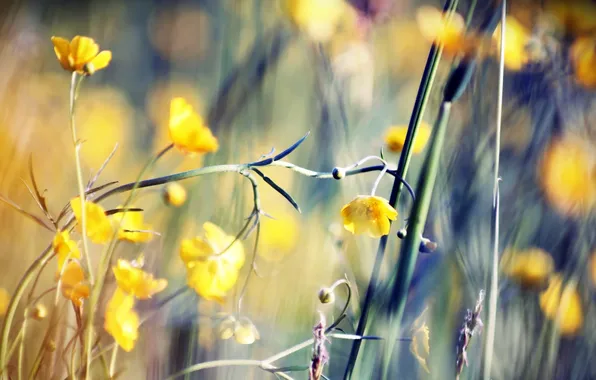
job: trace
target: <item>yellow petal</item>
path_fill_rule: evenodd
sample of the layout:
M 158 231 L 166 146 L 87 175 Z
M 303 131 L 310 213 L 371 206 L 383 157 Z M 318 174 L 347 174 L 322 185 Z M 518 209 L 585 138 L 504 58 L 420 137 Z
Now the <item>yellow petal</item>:
M 116 266 L 112 267 L 119 288 L 139 299 L 149 299 L 155 294 L 164 290 L 167 286 L 167 280 L 163 279 L 154 279 L 153 275 L 131 265 L 130 261 L 119 259 Z
M 54 46 L 54 50 L 57 57 L 62 67 L 66 70 L 73 70 L 70 66 L 68 58 L 70 53 L 70 42 L 64 38 L 52 36 L 51 40 Z
M 448 15 L 436 8 L 431 6 L 420 6 L 417 11 L 416 19 L 422 35 L 427 41 L 432 43 L 443 44 L 444 53 L 450 56 L 453 56 L 466 49 L 465 23 L 463 17 L 457 13 L 452 14 L 450 20 Z
M 118 287 L 114 293 L 108 304 L 105 315 L 104 329 L 112 336 L 122 349 L 128 352 L 132 351 L 138 337 L 138 330 L 140 322 L 138 314 L 133 310 L 134 302 L 134 298 L 123 291 Z
M 111 51 L 102 51 L 90 61 L 87 65 L 87 70 L 91 75 L 96 71 L 103 69 L 108 66 L 112 58 L 112 54 Z
M 72 58 L 76 71 L 82 71 L 84 65 L 91 61 L 99 52 L 99 47 L 92 38 L 87 37 L 83 36 L 75 36 L 72 41 L 70 45 L 70 57 Z
M 105 214 L 105 210 L 101 206 L 90 201 L 86 200 L 85 202 L 86 222 L 86 232 L 92 242 L 100 244 L 109 242 L 113 233 L 111 221 Z M 81 230 L 82 219 L 81 201 L 79 196 L 71 200 L 70 204 L 77 221 L 77 229 Z
M 398 214 L 396 210 L 383 198 L 375 196 L 358 196 L 342 208 L 341 213 L 343 220 L 344 228 L 349 231 L 355 234 L 367 233 L 372 237 L 378 237 L 389 234 L 390 226 L 389 220 L 395 220 Z
M 62 272 L 60 288 L 64 297 L 70 299 L 77 307 L 81 306 L 83 299 L 89 298 L 90 289 L 85 280 L 85 276 L 83 270 L 77 261 L 70 261 L 66 266 Z
M 388 129 L 385 135 L 385 142 L 387 147 L 390 151 L 398 153 L 402 151 L 405 143 L 408 126 L 403 125 L 401 126 L 393 126 Z M 431 128 L 429 124 L 423 121 L 422 121 L 417 129 L 416 135 L 412 147 L 412 152 L 415 154 L 422 152 L 426 145 L 431 135 Z
M 563 290 L 563 280 L 560 275 L 556 275 L 551 278 L 548 288 L 540 295 L 539 302 L 541 308 L 547 318 L 557 322 L 562 335 L 570 336 L 575 334 L 579 331 L 583 324 L 583 313 L 581 299 L 576 289 L 568 283 Z

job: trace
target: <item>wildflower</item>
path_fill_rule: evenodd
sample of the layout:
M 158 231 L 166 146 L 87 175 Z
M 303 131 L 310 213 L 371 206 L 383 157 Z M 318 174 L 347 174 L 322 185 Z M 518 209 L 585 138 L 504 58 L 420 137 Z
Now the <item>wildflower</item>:
M 187 284 L 195 290 L 199 295 L 208 300 L 223 301 L 227 291 L 233 287 L 237 280 L 239 272 L 245 261 L 245 255 L 242 243 L 233 236 L 228 235 L 216 225 L 207 222 L 202 225 L 206 236 L 183 240 L 180 249 L 180 255 L 187 268 Z
M 333 291 L 333 289 L 325 287 L 326 288 L 323 288 L 319 291 L 318 296 L 319 301 L 323 304 L 334 303 L 335 301 L 335 295 Z
M 554 262 L 551 256 L 542 249 L 536 247 L 517 252 L 513 250 L 506 250 L 501 259 L 501 270 L 509 277 L 523 286 L 528 288 L 537 287 L 545 284 L 554 269 Z
M 443 53 L 453 58 L 460 53 L 469 53 L 477 44 L 477 39 L 472 35 L 466 33 L 465 26 L 465 22 L 462 16 L 455 11 L 450 15 L 443 12 L 432 6 L 422 6 L 418 8 L 416 18 L 418 25 L 423 36 L 428 42 L 443 46 Z
M 540 176 L 541 185 L 547 199 L 554 207 L 558 211 L 566 215 L 577 216 L 588 213 L 596 204 L 596 157 L 590 143 L 578 136 L 568 135 L 553 140 L 547 148 L 542 161 Z
M 393 126 L 388 129 L 385 136 L 385 142 L 388 149 L 393 152 L 398 153 L 402 151 L 405 143 L 406 136 L 408 129 L 408 125 L 400 125 L 398 126 Z M 426 145 L 431 135 L 431 128 L 429 124 L 423 121 L 419 125 L 412 147 L 412 150 L 414 154 L 422 152 Z
M 250 345 L 260 338 L 259 332 L 249 318 L 243 317 L 238 320 L 232 316 L 229 316 L 223 320 L 219 326 L 219 334 L 220 338 L 226 340 L 234 337 L 237 343 L 241 344 Z
M 583 311 L 580 297 L 575 287 L 568 283 L 562 291 L 563 280 L 561 276 L 557 274 L 551 278 L 548 288 L 540 295 L 539 300 L 540 307 L 547 318 L 556 322 L 562 335 L 568 336 L 573 335 L 579 331 L 583 324 Z
M 132 265 L 132 263 L 126 260 L 119 259 L 116 266 L 112 268 L 114 274 L 119 288 L 139 299 L 146 299 L 150 298 L 155 294 L 162 291 L 166 288 L 168 283 L 166 279 L 154 279 L 153 275 L 144 271 L 141 269 Z
M 83 300 L 89 297 L 90 289 L 86 281 L 84 272 L 78 261 L 69 261 L 63 270 L 60 278 L 61 282 L 61 290 L 64 297 L 71 300 L 75 306 L 80 307 Z
M 575 80 L 581 85 L 587 88 L 592 89 L 596 88 L 596 73 L 594 69 L 596 66 L 596 36 L 584 36 L 576 39 L 573 43 L 570 49 L 570 56 L 574 70 Z
M 182 206 L 185 202 L 187 198 L 187 192 L 183 186 L 176 182 L 172 182 L 164 187 L 163 196 L 165 203 L 172 206 L 177 207 Z
M 390 220 L 396 220 L 398 214 L 396 210 L 390 205 L 386 199 L 376 196 L 366 196 L 360 195 L 355 198 L 349 203 L 342 208 L 341 213 L 343 220 L 344 228 L 354 234 L 367 233 L 370 237 L 377 238 L 388 234 L 390 229 Z
M 275 219 L 264 219 L 261 223 L 260 245 L 262 249 L 258 249 L 259 256 L 268 261 L 278 261 L 291 252 L 296 247 L 298 240 L 298 235 L 299 225 L 294 213 L 275 213 Z
M 6 314 L 8 307 L 10 303 L 11 297 L 7 290 L 3 288 L 0 288 L 0 316 L 4 316 Z
M 86 231 L 87 235 L 91 240 L 92 242 L 100 244 L 108 242 L 111 238 L 113 233 L 112 226 L 110 219 L 106 216 L 105 211 L 100 205 L 87 200 L 85 200 L 86 224 Z M 81 217 L 82 217 L 80 196 L 71 200 L 70 204 L 77 221 L 78 229 L 80 230 L 82 222 Z
M 219 147 L 217 138 L 213 136 L 210 129 L 206 126 L 202 117 L 194 111 L 191 105 L 183 98 L 173 98 L 170 104 L 169 135 L 172 141 L 175 146 L 184 153 L 205 153 L 217 151 Z
M 58 267 L 57 271 L 60 272 L 67 258 L 79 259 L 81 257 L 79 249 L 76 242 L 70 239 L 69 233 L 66 229 L 65 231 L 58 232 L 55 236 L 52 243 L 52 247 L 58 258 Z
M 299 29 L 305 32 L 313 41 L 320 42 L 328 41 L 333 35 L 341 21 L 342 17 L 347 10 L 346 3 L 342 0 L 286 0 L 286 10 L 292 23 Z
M 132 351 L 138 338 L 139 318 L 138 314 L 134 310 L 134 299 L 133 295 L 128 294 L 118 287 L 115 291 L 108 304 L 105 315 L 104 329 L 112 336 L 122 349 L 128 352 Z
M 111 51 L 105 51 L 99 52 L 99 45 L 91 38 L 83 36 L 75 36 L 71 42 L 63 38 L 53 36 L 51 40 L 54 46 L 55 53 L 61 65 L 65 70 L 78 73 L 84 75 L 92 75 L 98 70 L 107 67 L 111 60 L 112 56 Z
M 506 20 L 505 35 L 504 58 L 504 64 L 506 68 L 513 71 L 520 71 L 524 66 L 530 62 L 530 56 L 527 48 L 530 42 L 530 33 L 514 16 L 507 16 Z M 493 35 L 496 49 L 494 53 L 496 57 L 500 57 L 501 26 L 499 23 Z
M 44 304 L 38 303 L 33 308 L 30 312 L 30 316 L 34 319 L 40 321 L 46 318 L 48 314 L 48 311 Z
M 115 225 L 120 225 L 118 232 L 118 238 L 121 240 L 126 240 L 135 243 L 143 243 L 152 239 L 153 235 L 150 231 L 152 226 L 143 222 L 143 213 L 139 211 L 125 211 L 114 214 L 113 218 Z M 117 208 L 122 209 L 122 205 Z

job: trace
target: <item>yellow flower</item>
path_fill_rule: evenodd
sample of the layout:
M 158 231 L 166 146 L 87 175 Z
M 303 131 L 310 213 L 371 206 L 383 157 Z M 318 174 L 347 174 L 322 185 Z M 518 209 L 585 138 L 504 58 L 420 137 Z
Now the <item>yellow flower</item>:
M 344 14 L 347 10 L 346 3 L 342 0 L 286 0 L 286 11 L 292 23 L 299 29 L 303 31 L 313 40 L 319 42 L 324 42 L 330 39 L 336 30 Z
M 299 223 L 294 213 L 274 213 L 275 220 L 267 218 L 261 221 L 260 248 L 258 251 L 259 256 L 268 261 L 279 261 L 287 254 L 291 252 L 295 248 L 299 238 Z
M 135 243 L 143 243 L 152 239 L 153 235 L 150 231 L 152 226 L 143 222 L 143 213 L 139 211 L 126 211 L 124 212 L 120 212 L 113 215 L 113 219 L 116 226 L 120 223 L 120 227 L 118 233 L 118 238 L 121 240 L 126 240 Z M 117 208 L 121 209 L 124 207 L 120 206 Z M 129 206 L 129 208 L 134 208 L 134 206 Z
M 545 284 L 554 269 L 554 262 L 551 256 L 546 252 L 539 248 L 529 248 L 529 249 L 517 252 L 513 250 L 506 250 L 501 259 L 501 270 L 509 277 L 523 286 L 528 288 L 537 287 Z
M 259 332 L 251 321 L 247 318 L 243 317 L 237 320 L 232 316 L 227 316 L 221 323 L 219 327 L 219 334 L 220 338 L 226 340 L 234 337 L 237 343 L 241 344 L 250 345 L 260 338 Z
M 60 63 L 65 70 L 73 72 L 75 71 L 80 74 L 90 75 L 101 69 L 107 67 L 111 60 L 112 56 L 111 51 L 105 51 L 99 52 L 99 45 L 91 38 L 83 36 L 75 36 L 71 42 L 63 38 L 53 36 L 51 40 L 54 46 L 55 53 Z
M 231 266 L 220 260 L 211 258 L 204 261 L 198 261 L 192 268 L 188 268 L 187 275 L 187 282 L 188 286 L 194 289 L 198 295 L 207 300 L 214 300 L 220 303 L 224 301 L 226 294 L 235 284 L 238 278 L 239 270 Z
M 390 229 L 390 224 L 389 220 L 396 220 L 398 214 L 396 210 L 390 205 L 386 199 L 376 196 L 361 196 L 356 197 L 349 203 L 342 208 L 341 213 L 343 220 L 344 228 L 354 234 L 367 233 L 370 237 L 377 238 L 388 234 Z
M 79 249 L 76 242 L 70 239 L 69 232 L 66 230 L 61 232 L 57 232 L 53 240 L 52 245 L 53 249 L 56 254 L 58 258 L 58 267 L 57 271 L 60 272 L 67 258 L 74 259 L 78 259 L 81 257 Z
M 105 211 L 101 206 L 90 201 L 86 200 L 85 202 L 86 218 L 86 231 L 87 235 L 91 240 L 92 242 L 100 244 L 108 242 L 111 238 L 113 233 L 112 225 L 109 218 L 106 216 Z M 81 229 L 82 217 L 80 196 L 71 200 L 70 204 L 77 221 L 77 227 L 80 232 Z
M 553 140 L 547 148 L 541 166 L 540 181 L 546 197 L 556 210 L 566 215 L 577 216 L 587 214 L 596 204 L 596 156 L 590 143 L 578 136 L 568 135 Z
M 521 70 L 530 60 L 529 52 L 527 49 L 531 36 L 529 31 L 513 16 L 507 16 L 506 20 L 505 37 L 504 65 L 510 70 L 517 71 Z M 500 56 L 501 26 L 499 23 L 493 35 L 496 48 L 493 53 L 498 59 Z
M 146 299 L 150 298 L 155 294 L 162 291 L 166 288 L 168 283 L 166 279 L 154 279 L 153 275 L 144 271 L 140 268 L 133 266 L 128 260 L 119 259 L 116 266 L 112 267 L 119 288 L 139 299 Z
M 3 288 L 0 288 L 0 316 L 4 316 L 6 314 L 11 298 L 11 297 L 7 290 Z
M 104 329 L 110 334 L 124 351 L 131 352 L 138 338 L 139 318 L 138 314 L 134 310 L 134 297 L 126 293 L 121 289 L 117 288 L 114 293 L 108 304 L 105 315 Z
M 391 151 L 396 153 L 401 152 L 404 146 L 408 127 L 407 125 L 401 125 L 397 126 L 393 126 L 388 129 L 385 135 L 385 141 L 387 148 Z M 413 154 L 417 154 L 423 151 L 431 135 L 431 128 L 429 124 L 423 121 L 419 125 L 412 147 Z
M 176 182 L 172 182 L 165 186 L 163 194 L 164 200 L 167 204 L 176 207 L 182 206 L 185 202 L 187 197 L 187 193 L 184 187 L 180 184 Z
M 568 283 L 562 292 L 562 277 L 557 274 L 551 278 L 548 289 L 541 293 L 539 301 L 541 308 L 547 318 L 554 321 L 557 321 L 561 334 L 567 336 L 576 334 L 583 325 L 583 314 L 581 300 L 577 290 Z
M 461 53 L 467 54 L 473 51 L 478 44 L 478 40 L 474 35 L 466 33 L 465 26 L 465 22 L 462 16 L 454 11 L 449 21 L 449 15 L 434 7 L 430 6 L 422 6 L 417 9 L 416 19 L 421 32 L 424 38 L 429 42 L 439 45 L 443 44 L 443 54 L 453 57 Z
M 210 129 L 206 126 L 202 117 L 194 111 L 191 105 L 183 98 L 178 97 L 171 100 L 170 108 L 169 131 L 171 140 L 178 149 L 185 153 L 205 153 L 217 151 L 219 147 L 217 138 L 213 136 Z
M 596 70 L 593 69 L 596 67 L 596 38 L 593 34 L 592 36 L 578 37 L 573 43 L 570 49 L 570 57 L 574 69 L 574 73 L 576 81 L 583 86 L 590 89 L 596 88 Z
M 71 300 L 77 307 L 81 306 L 83 300 L 89 297 L 90 289 L 86 281 L 84 272 L 80 265 L 77 261 L 69 261 L 65 268 L 63 269 L 61 277 L 61 290 L 64 297 Z

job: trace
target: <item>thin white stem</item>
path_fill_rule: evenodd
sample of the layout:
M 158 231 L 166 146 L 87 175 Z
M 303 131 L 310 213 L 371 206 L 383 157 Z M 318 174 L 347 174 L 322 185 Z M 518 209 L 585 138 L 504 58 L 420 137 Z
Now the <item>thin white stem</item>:
M 109 370 L 109 374 L 110 378 L 114 378 L 116 363 L 117 359 L 118 347 L 120 347 L 116 344 L 114 346 L 110 362 Z
M 488 307 L 488 321 L 484 363 L 483 376 L 484 380 L 490 380 L 490 376 L 492 361 L 496 328 L 496 320 L 498 301 L 498 271 L 499 249 L 499 183 L 500 145 L 502 121 L 503 96 L 504 76 L 505 43 L 506 13 L 506 0 L 502 0 L 502 6 L 500 38 L 500 49 L 497 106 L 495 148 L 494 184 L 493 193 L 493 245 L 490 293 Z
M 386 165 L 381 171 L 375 181 L 371 192 L 371 196 L 375 196 L 376 191 L 379 185 L 381 180 L 387 171 L 388 169 Z

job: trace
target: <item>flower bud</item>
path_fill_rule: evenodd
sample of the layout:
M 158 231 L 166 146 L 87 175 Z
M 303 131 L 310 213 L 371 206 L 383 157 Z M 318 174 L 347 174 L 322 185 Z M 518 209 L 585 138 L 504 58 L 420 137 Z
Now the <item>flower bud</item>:
M 179 207 L 185 203 L 187 196 L 187 192 L 183 186 L 176 182 L 168 183 L 164 188 L 163 194 L 164 202 L 167 204 L 175 207 Z
M 34 319 L 39 321 L 44 319 L 48 316 L 48 311 L 44 304 L 36 304 L 30 312 L 30 316 Z
M 333 167 L 332 174 L 333 178 L 337 180 L 343 179 L 345 177 L 346 173 L 345 169 L 344 169 L 340 167 L 335 167 L 334 169 Z
M 403 229 L 398 230 L 397 235 L 399 239 L 403 239 L 406 238 L 407 234 L 407 229 L 405 228 L 401 228 Z
M 333 292 L 330 288 L 323 288 L 319 291 L 318 296 L 318 298 L 321 303 L 325 304 L 329 303 L 333 303 L 335 300 L 335 296 Z
M 435 251 L 437 249 L 438 245 L 437 243 L 432 241 L 429 239 L 422 237 L 420 245 L 419 251 L 425 253 L 431 253 Z

